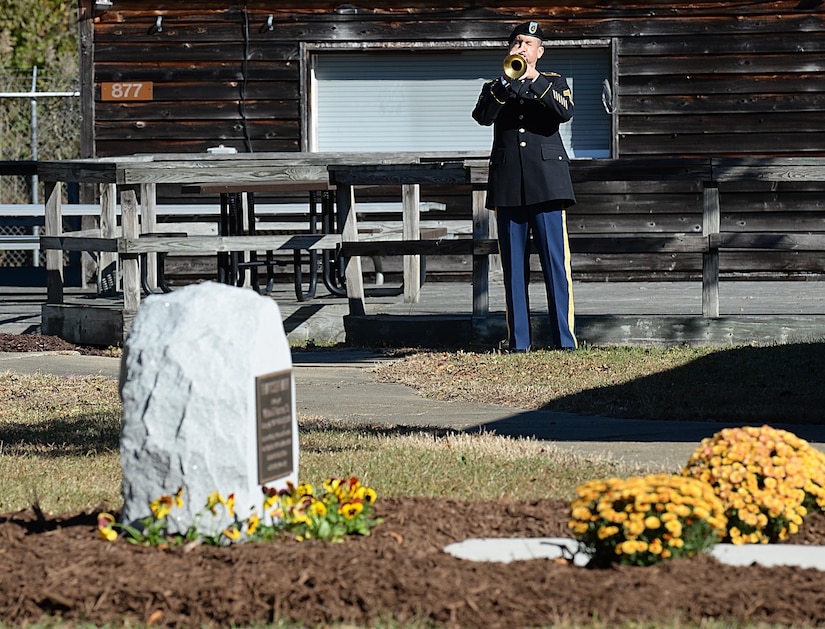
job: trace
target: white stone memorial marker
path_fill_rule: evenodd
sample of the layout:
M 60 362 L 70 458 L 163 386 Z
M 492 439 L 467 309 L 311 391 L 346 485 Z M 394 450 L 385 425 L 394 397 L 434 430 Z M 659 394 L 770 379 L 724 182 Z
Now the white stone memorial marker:
M 123 403 L 123 422 L 120 446 L 124 506 L 120 521 L 131 524 L 151 515 L 150 503 L 163 495 L 174 496 L 182 486 L 183 508 L 173 507 L 168 518 L 169 531 L 183 533 L 203 510 L 209 495 L 216 490 L 225 498 L 234 493 L 237 517 L 244 520 L 253 510 L 262 515 L 263 487 L 285 488 L 287 481 L 297 484 L 298 440 L 291 355 L 277 303 L 250 290 L 210 282 L 186 287 L 168 294 L 150 296 L 142 302 L 124 346 L 121 364 L 120 389 Z M 208 510 L 199 516 L 196 526 L 202 533 L 217 533 L 232 520 L 220 505 L 214 517 Z

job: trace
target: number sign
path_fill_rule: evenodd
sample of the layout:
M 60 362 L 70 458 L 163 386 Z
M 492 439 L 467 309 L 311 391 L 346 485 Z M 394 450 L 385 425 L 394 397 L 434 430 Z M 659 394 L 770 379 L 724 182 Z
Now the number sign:
M 107 82 L 101 83 L 101 99 L 104 101 L 145 101 L 153 99 L 153 83 L 144 81 L 142 82 Z

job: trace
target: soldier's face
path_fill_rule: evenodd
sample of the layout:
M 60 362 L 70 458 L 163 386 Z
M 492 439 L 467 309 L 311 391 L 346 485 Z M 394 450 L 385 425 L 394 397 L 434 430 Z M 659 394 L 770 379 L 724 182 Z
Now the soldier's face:
M 535 66 L 536 62 L 543 55 L 544 49 L 539 38 L 526 35 L 517 35 L 510 47 L 509 54 L 518 54 L 525 58 L 529 66 Z

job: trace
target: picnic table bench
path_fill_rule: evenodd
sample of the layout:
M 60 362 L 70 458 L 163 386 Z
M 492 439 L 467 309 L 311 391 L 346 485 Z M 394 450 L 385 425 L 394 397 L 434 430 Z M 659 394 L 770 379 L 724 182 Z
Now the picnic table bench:
M 308 224 L 306 233 L 281 235 L 257 233 L 254 218 L 237 209 L 246 206 L 255 189 L 312 191 L 328 187 L 327 164 L 365 160 L 367 156 L 361 154 L 289 153 L 254 154 L 142 155 L 39 163 L 38 174 L 46 183 L 45 228 L 39 244 L 46 250 L 47 284 L 47 307 L 63 305 L 62 251 L 99 251 L 99 268 L 113 276 L 112 283 L 117 281 L 117 262 L 122 270 L 124 326 L 137 309 L 141 294 L 141 274 L 139 258 L 145 256 L 144 266 L 152 265 L 151 256 L 159 254 L 216 254 L 226 261 L 224 280 L 237 282 L 241 268 L 255 269 L 261 261 L 256 259 L 257 252 L 282 251 L 336 251 L 340 245 L 340 233 L 313 233 Z M 221 214 L 221 228 L 217 235 L 180 235 L 174 232 L 158 232 L 156 191 L 159 184 L 173 184 L 193 190 L 218 192 L 227 204 Z M 68 182 L 100 185 L 100 234 L 62 234 L 63 184 Z M 380 163 L 411 163 L 424 158 L 436 158 L 441 154 L 396 153 L 388 154 L 370 153 L 368 159 Z M 120 188 L 121 226 L 117 226 L 116 207 Z M 366 240 L 381 235 L 361 234 Z M 136 190 L 141 193 L 138 207 Z

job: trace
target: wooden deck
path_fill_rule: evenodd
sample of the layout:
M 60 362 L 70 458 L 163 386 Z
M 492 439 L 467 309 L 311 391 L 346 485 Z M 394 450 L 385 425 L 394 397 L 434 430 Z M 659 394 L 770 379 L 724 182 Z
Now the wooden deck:
M 723 282 L 720 288 L 721 316 L 715 320 L 702 316 L 701 282 L 575 283 L 574 290 L 579 341 L 593 345 L 733 345 L 819 341 L 825 339 L 825 281 L 777 281 L 755 282 Z M 389 281 L 383 288 L 368 284 L 367 317 L 351 317 L 346 298 L 329 294 L 321 284 L 314 299 L 298 302 L 291 284 L 277 284 L 271 296 L 278 303 L 287 335 L 292 343 L 347 343 L 351 345 L 494 347 L 504 336 L 504 293 L 501 281 L 493 276 L 490 283 L 490 317 L 486 318 L 483 343 L 470 341 L 472 326 L 472 283 L 424 282 L 419 303 L 405 303 L 400 295 L 386 295 L 398 285 Z M 45 289 L 4 288 L 0 289 L 0 333 L 38 332 L 46 296 Z M 66 305 L 82 305 L 91 323 L 95 308 L 118 309 L 123 300 L 85 295 L 70 289 L 66 295 Z M 531 300 L 537 339 L 540 344 L 547 302 L 540 282 L 531 283 Z
M 825 282 L 754 282 L 732 281 L 720 285 L 720 317 L 710 319 L 702 315 L 702 282 L 578 283 L 574 285 L 577 333 L 580 343 L 595 345 L 622 345 L 665 346 L 671 345 L 716 346 L 804 342 L 825 339 Z M 495 347 L 506 336 L 503 284 L 494 278 L 490 283 L 490 315 L 482 318 L 473 317 L 471 311 L 472 284 L 426 282 L 422 288 L 420 302 L 415 304 L 385 301 L 375 296 L 369 297 L 366 316 L 345 316 L 346 341 L 353 345 L 385 344 L 393 346 L 440 346 L 471 345 Z M 532 282 L 531 303 L 534 346 L 549 345 L 547 323 L 547 303 L 542 282 Z

